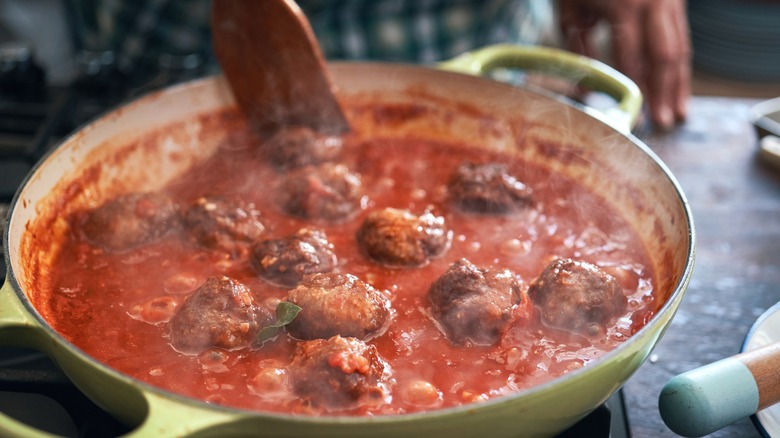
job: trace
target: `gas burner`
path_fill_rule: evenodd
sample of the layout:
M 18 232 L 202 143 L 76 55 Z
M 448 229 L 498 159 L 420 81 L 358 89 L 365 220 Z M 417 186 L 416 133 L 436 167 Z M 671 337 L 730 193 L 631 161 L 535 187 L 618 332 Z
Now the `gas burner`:
M 53 362 L 41 353 L 33 350 L 7 348 L 0 350 L 0 411 L 17 420 L 49 433 L 65 437 L 102 437 L 121 436 L 130 430 L 109 415 L 80 392 L 56 366 Z
M 35 93 L 28 98 L 18 94 L 10 95 L 0 92 L 0 202 L 9 202 L 14 193 L 34 164 L 67 130 L 72 129 L 72 123 L 68 123 L 68 109 L 72 104 L 72 95 L 67 89 L 45 88 L 45 93 Z M 0 75 L 0 88 L 4 80 Z
M 41 100 L 44 96 L 46 91 L 44 70 L 34 61 L 32 48 L 29 44 L 14 42 L 0 44 L 0 96 L 14 100 L 23 99 L 27 100 L 32 99 Z

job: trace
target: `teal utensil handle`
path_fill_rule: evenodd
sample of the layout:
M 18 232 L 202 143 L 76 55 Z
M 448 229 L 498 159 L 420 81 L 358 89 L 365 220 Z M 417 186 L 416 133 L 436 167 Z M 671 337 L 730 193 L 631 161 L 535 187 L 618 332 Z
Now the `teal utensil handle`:
M 689 437 L 700 437 L 711 433 L 780 401 L 780 343 L 775 343 L 686 372 L 673 378 L 664 386 L 659 397 L 659 408 L 662 419 L 671 430 L 681 435 Z

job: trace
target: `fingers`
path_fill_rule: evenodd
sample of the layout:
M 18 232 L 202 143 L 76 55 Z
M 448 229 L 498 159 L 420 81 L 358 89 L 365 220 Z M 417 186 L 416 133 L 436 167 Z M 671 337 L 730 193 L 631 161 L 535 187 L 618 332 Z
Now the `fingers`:
M 650 117 L 656 127 L 666 129 L 685 119 L 690 91 L 690 39 L 684 0 L 566 0 L 560 2 L 561 26 L 571 50 L 590 56 L 597 55 L 591 44 L 591 33 L 600 18 L 607 21 L 611 32 L 612 56 L 611 64 L 638 84 L 647 100 Z
M 676 13 L 677 18 L 676 27 L 679 34 L 679 49 L 681 50 L 679 58 L 678 67 L 679 85 L 675 101 L 675 111 L 678 120 L 685 120 L 687 113 L 688 103 L 691 93 L 691 87 L 692 51 L 685 0 L 675 2 L 678 9 Z
M 596 54 L 589 36 L 597 21 L 594 15 L 585 8 L 579 2 L 568 0 L 570 1 L 561 2 L 559 11 L 560 15 L 560 27 L 569 49 L 576 53 L 582 54 L 593 58 Z
M 665 0 L 651 3 L 646 10 L 644 30 L 646 42 L 647 63 L 644 73 L 646 81 L 646 92 L 651 119 L 660 129 L 669 129 L 678 122 L 684 120 L 687 112 L 687 102 L 690 91 L 690 48 L 684 9 L 678 0 Z
M 647 87 L 645 71 L 648 66 L 648 60 L 643 56 L 646 42 L 643 21 L 643 9 L 638 7 L 632 2 L 628 2 L 620 8 L 609 12 L 609 18 L 612 34 L 612 62 L 615 68 L 624 73 L 636 83 L 645 94 L 647 91 Z
M 652 68 L 647 69 L 647 95 L 651 118 L 661 129 L 667 129 L 675 124 L 674 106 L 674 100 L 677 93 L 678 86 L 677 82 L 679 73 L 677 67 L 675 48 L 677 41 L 677 34 L 674 24 L 661 14 L 658 8 L 650 7 L 647 14 L 645 32 L 649 35 L 654 33 L 655 41 L 647 48 Z

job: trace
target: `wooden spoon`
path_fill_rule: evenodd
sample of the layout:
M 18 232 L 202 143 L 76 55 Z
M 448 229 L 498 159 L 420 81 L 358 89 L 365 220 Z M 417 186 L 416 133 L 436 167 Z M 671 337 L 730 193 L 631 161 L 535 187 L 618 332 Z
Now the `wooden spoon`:
M 349 131 L 349 126 L 334 92 L 334 88 L 327 73 L 323 57 L 315 36 L 304 14 L 293 0 L 214 0 L 212 4 L 212 43 L 219 62 L 238 104 L 253 126 L 264 136 L 270 136 L 283 126 L 306 126 L 320 132 L 337 135 Z

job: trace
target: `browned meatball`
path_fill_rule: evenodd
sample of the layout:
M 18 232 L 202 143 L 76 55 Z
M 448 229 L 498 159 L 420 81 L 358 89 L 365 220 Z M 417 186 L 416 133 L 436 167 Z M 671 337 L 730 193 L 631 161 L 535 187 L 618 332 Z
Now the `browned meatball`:
M 541 274 L 529 287 L 529 296 L 538 309 L 544 323 L 549 326 L 591 336 L 603 334 L 607 323 L 626 309 L 627 300 L 620 286 L 615 278 L 590 263 L 563 258 L 555 260 L 548 265 Z
M 120 252 L 157 241 L 165 235 L 178 224 L 176 205 L 168 197 L 158 193 L 132 193 L 123 195 L 108 201 L 97 208 L 78 214 L 76 218 L 78 226 L 86 240 L 91 243 L 107 250 Z
M 296 286 L 306 274 L 330 272 L 335 268 L 337 261 L 332 245 L 323 231 L 307 228 L 303 228 L 293 235 L 280 239 L 270 239 L 262 241 L 252 249 L 251 260 L 252 268 L 263 278 L 270 282 L 281 286 L 292 287 Z
M 369 214 L 357 232 L 357 238 L 364 252 L 374 261 L 389 267 L 415 267 L 425 265 L 432 259 L 442 254 L 449 248 L 452 234 L 445 225 L 443 217 L 437 216 L 428 211 L 419 216 L 413 214 L 409 211 L 391 208 L 378 211 L 374 211 Z
M 386 397 L 386 384 L 390 374 L 390 367 L 379 355 L 375 347 L 355 338 L 335 336 L 326 340 L 322 339 L 300 342 L 297 346 L 289 369 L 293 388 L 297 395 L 314 406 L 327 410 L 339 410 L 358 407 L 365 404 L 376 404 Z
M 195 241 L 202 246 L 227 252 L 234 256 L 241 254 L 250 244 L 254 242 L 263 234 L 265 227 L 261 220 L 261 213 L 252 202 L 244 200 L 237 196 L 227 197 L 200 197 L 185 211 L 183 220 L 185 228 L 190 232 Z
M 197 354 L 208 348 L 216 347 L 228 349 L 234 349 L 248 346 L 256 339 L 260 328 L 270 325 L 273 321 L 271 314 L 267 309 L 254 305 L 252 293 L 239 281 L 224 277 L 211 277 L 192 294 L 185 301 L 176 311 L 170 322 L 171 345 L 179 352 Z
M 480 345 L 491 345 L 497 342 L 510 326 L 513 319 L 513 310 L 522 300 L 521 286 L 515 274 L 508 270 L 494 271 L 479 268 L 464 258 L 450 266 L 448 270 L 432 284 L 428 294 L 433 317 L 437 320 L 451 342 L 455 344 L 463 344 L 468 341 Z
M 342 148 L 342 141 L 340 137 L 317 132 L 308 127 L 302 126 L 282 127 L 267 141 L 263 148 L 269 155 L 270 160 L 278 167 L 290 169 L 312 164 L 316 164 L 333 159 L 338 156 Z
M 367 340 L 382 333 L 386 329 L 391 317 L 391 308 L 389 299 L 381 292 L 351 274 L 326 273 L 306 275 L 298 286 L 289 292 L 288 300 L 301 307 L 300 313 L 287 327 L 288 332 L 295 338 L 302 339 L 328 338 L 337 335 L 353 337 L 363 340 Z
M 478 213 L 499 214 L 517 211 L 530 205 L 532 198 L 532 190 L 509 173 L 505 164 L 500 163 L 475 164 L 470 162 L 466 162 L 459 166 L 452 176 L 448 187 L 451 200 L 463 210 Z
M 346 219 L 360 209 L 363 196 L 361 178 L 357 173 L 353 173 L 343 164 L 326 163 L 318 166 L 305 166 L 290 172 L 283 180 L 279 188 L 281 206 L 287 213 L 309 219 L 318 219 L 330 222 L 336 222 Z

